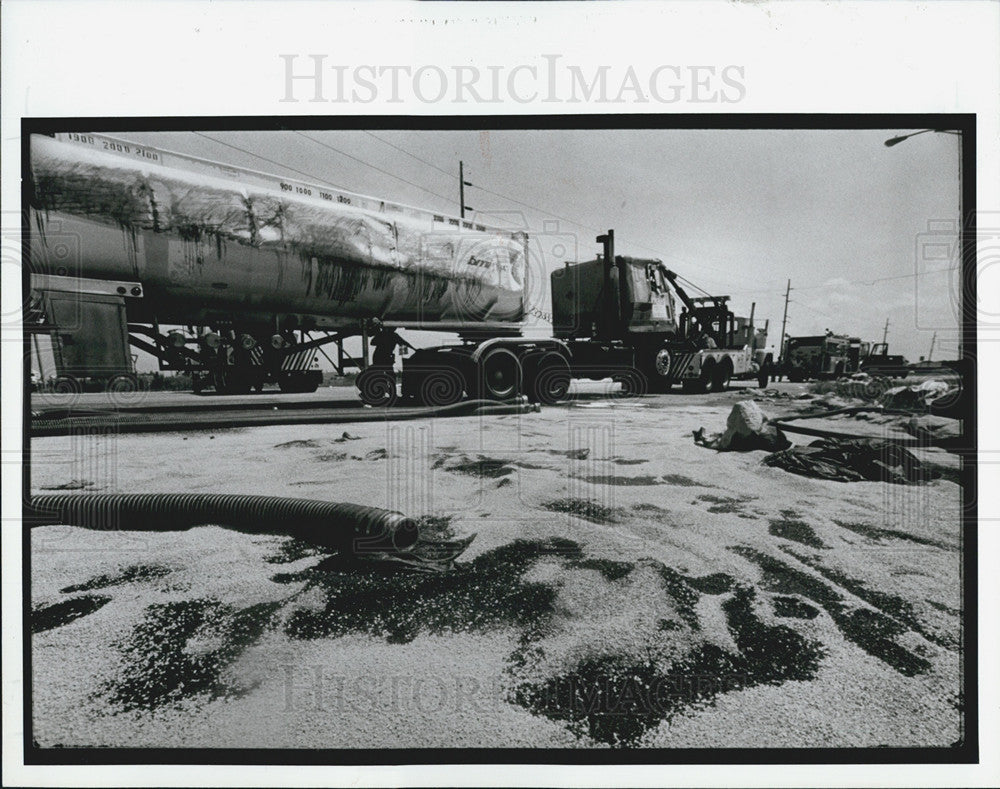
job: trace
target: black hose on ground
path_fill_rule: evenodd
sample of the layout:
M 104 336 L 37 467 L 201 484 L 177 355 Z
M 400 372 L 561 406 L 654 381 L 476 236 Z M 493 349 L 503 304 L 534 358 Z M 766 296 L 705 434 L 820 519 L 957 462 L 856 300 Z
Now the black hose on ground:
M 195 417 L 183 420 L 179 417 L 158 419 L 150 413 L 140 412 L 132 416 L 128 408 L 112 412 L 88 412 L 84 416 L 52 420 L 43 417 L 32 421 L 30 432 L 31 437 L 48 437 L 65 435 L 75 430 L 113 428 L 115 433 L 176 432 L 195 430 L 211 430 L 253 426 L 289 424 L 334 424 L 417 419 L 451 415 L 515 414 L 539 411 L 538 405 L 526 403 L 522 400 L 512 401 L 478 400 L 463 401 L 445 406 L 423 407 L 367 408 L 362 413 L 355 412 L 349 415 L 309 414 L 307 409 L 296 409 L 292 411 L 261 411 L 257 413 L 241 413 L 204 419 Z
M 285 534 L 318 545 L 358 555 L 368 552 L 402 552 L 414 547 L 419 537 L 417 522 L 397 512 L 362 505 L 256 495 L 179 493 L 128 493 L 122 494 L 55 494 L 34 496 L 25 519 L 32 527 L 59 524 L 99 530 L 176 531 L 207 524 L 226 526 L 245 533 Z

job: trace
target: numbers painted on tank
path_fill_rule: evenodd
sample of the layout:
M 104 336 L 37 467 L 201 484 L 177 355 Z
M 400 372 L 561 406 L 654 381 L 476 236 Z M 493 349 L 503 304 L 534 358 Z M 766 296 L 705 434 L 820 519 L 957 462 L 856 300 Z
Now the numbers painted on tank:
M 66 134 L 66 139 L 70 141 L 101 148 L 103 150 L 118 153 L 153 162 L 159 162 L 161 158 L 158 152 L 141 147 L 105 139 L 96 138 L 92 135 L 71 132 Z
M 315 196 L 322 200 L 333 201 L 344 204 L 351 204 L 351 199 L 342 195 L 334 195 L 333 193 L 322 190 L 315 191 L 311 188 L 286 182 L 279 182 L 280 188 L 283 192 L 296 194 L 306 196 Z
M 314 192 L 310 188 L 298 185 L 294 185 L 286 182 L 280 182 L 280 187 L 282 191 L 289 192 L 306 196 L 312 196 Z

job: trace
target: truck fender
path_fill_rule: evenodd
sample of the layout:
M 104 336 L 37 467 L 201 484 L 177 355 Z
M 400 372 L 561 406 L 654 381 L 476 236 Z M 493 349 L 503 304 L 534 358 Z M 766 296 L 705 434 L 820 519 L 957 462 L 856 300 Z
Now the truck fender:
M 521 356 L 528 352 L 536 349 L 557 350 L 569 361 L 572 357 L 572 353 L 565 342 L 556 338 L 531 339 L 516 337 L 502 337 L 490 339 L 478 344 L 472 352 L 470 359 L 477 366 L 481 358 L 486 352 L 496 347 L 506 347 Z

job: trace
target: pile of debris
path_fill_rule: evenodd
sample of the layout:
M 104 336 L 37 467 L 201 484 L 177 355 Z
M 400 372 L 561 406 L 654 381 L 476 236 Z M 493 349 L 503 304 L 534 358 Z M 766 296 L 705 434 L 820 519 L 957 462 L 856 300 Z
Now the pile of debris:
M 768 388 L 755 393 L 754 398 L 756 400 L 789 399 L 793 399 L 793 394 L 773 388 Z
M 768 455 L 763 461 L 765 465 L 781 468 L 789 472 L 805 476 L 846 482 L 867 481 L 882 481 L 898 484 L 912 484 L 938 478 L 941 472 L 925 467 L 913 453 L 893 442 L 885 440 L 845 439 L 823 438 L 804 446 L 798 446 Z
M 884 392 L 879 401 L 885 408 L 900 410 L 907 410 L 924 413 L 929 413 L 950 406 L 952 402 L 959 400 L 960 388 L 939 380 L 928 380 L 916 385 L 893 387 Z
M 902 445 L 907 443 L 948 448 L 961 445 L 961 421 L 927 414 L 915 415 L 902 426 L 917 439 L 871 438 L 838 434 L 813 428 L 799 429 L 787 424 L 791 419 L 772 422 L 755 401 L 748 400 L 734 404 L 723 433 L 708 435 L 704 427 L 693 432 L 695 443 L 719 451 L 740 451 L 767 450 L 771 452 L 761 462 L 799 475 L 846 482 L 881 481 L 897 484 L 912 484 L 939 478 L 940 472 L 926 466 L 910 451 Z M 812 434 L 824 436 L 806 446 L 793 446 L 781 429 Z M 879 409 L 873 406 L 844 409 L 847 415 L 859 411 Z M 885 415 L 887 419 L 899 420 L 907 417 L 895 414 Z M 938 391 L 929 387 L 919 391 Z M 797 418 L 811 418 L 806 415 Z
M 788 447 L 792 444 L 771 422 L 754 400 L 746 400 L 735 404 L 727 420 L 726 430 L 722 433 L 707 436 L 704 427 L 694 431 L 694 439 L 697 444 L 720 451 L 780 450 Z
M 867 373 L 859 372 L 849 377 L 838 379 L 834 385 L 834 393 L 840 397 L 856 399 L 867 401 L 877 401 L 883 396 L 885 392 L 892 388 L 892 383 L 890 379 L 883 376 L 872 376 Z
M 902 427 L 913 436 L 926 442 L 927 444 L 949 449 L 962 446 L 962 420 L 928 414 L 911 417 Z

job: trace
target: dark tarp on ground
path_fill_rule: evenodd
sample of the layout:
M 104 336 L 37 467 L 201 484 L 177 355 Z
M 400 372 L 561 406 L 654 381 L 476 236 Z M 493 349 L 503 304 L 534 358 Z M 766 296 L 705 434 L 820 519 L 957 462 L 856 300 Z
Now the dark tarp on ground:
M 924 467 L 913 453 L 889 441 L 878 439 L 837 439 L 825 438 L 813 442 L 806 446 L 797 446 L 768 455 L 762 462 L 766 465 L 781 468 L 787 471 L 805 476 L 848 482 L 861 481 L 884 481 L 899 484 L 912 484 L 936 478 L 940 475 L 937 471 Z

